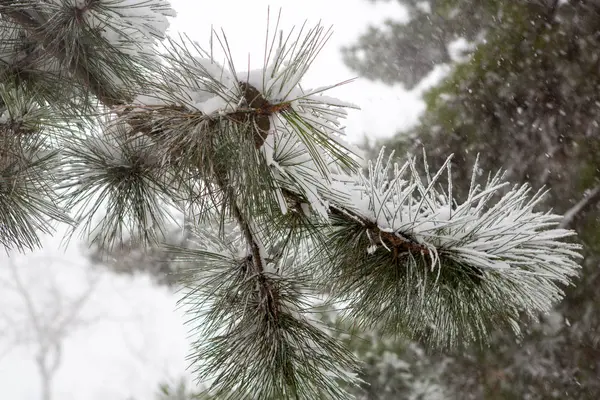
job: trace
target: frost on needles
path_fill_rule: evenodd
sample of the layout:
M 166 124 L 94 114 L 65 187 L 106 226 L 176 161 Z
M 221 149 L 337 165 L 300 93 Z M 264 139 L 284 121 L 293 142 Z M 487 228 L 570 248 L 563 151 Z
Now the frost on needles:
M 403 163 L 382 150 L 378 159 L 366 163 L 359 151 L 344 141 L 343 119 L 351 105 L 323 94 L 331 87 L 305 89 L 300 81 L 332 32 L 319 25 L 278 36 L 278 21 L 268 34 L 260 68 L 243 71 L 234 66 L 226 36 L 213 32 L 208 50 L 182 36 L 174 40 L 165 34 L 172 11 L 165 0 L 0 0 L 0 170 L 0 241 L 7 250 L 25 251 L 39 245 L 38 233 L 51 232 L 54 222 L 68 223 L 95 246 L 108 252 L 133 243 L 141 247 L 160 246 L 167 228 L 176 222 L 195 233 L 197 245 L 192 248 L 169 248 L 182 262 L 181 282 L 195 340 L 190 359 L 201 381 L 209 384 L 209 392 L 222 399 L 346 399 L 348 384 L 357 384 L 360 365 L 315 316 L 315 309 L 322 304 L 344 304 L 344 316 L 364 328 L 417 338 L 441 349 L 485 340 L 492 328 L 504 327 L 518 333 L 523 314 L 533 321 L 560 300 L 578 269 L 579 247 L 570 237 L 575 232 L 557 228 L 562 216 L 535 211 L 545 192 L 532 193 L 526 185 L 509 187 L 499 172 L 485 179 L 475 164 L 468 197 L 459 201 L 453 196 L 451 157 L 439 171 L 429 171 L 425 155 L 421 166 L 410 154 Z M 220 64 L 215 48 L 226 55 Z

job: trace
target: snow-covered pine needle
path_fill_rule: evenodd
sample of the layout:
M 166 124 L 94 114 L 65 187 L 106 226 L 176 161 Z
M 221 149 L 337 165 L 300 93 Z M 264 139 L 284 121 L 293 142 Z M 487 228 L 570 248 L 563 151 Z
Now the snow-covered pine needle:
M 272 48 L 267 52 L 271 57 L 262 69 L 239 72 L 234 68 L 226 36 L 213 33 L 226 57 L 226 66 L 222 66 L 213 58 L 213 51 L 207 51 L 185 37 L 168 41 L 164 48 L 164 63 L 156 69 L 158 90 L 151 95 L 138 96 L 133 105 L 120 111 L 121 118 L 157 141 L 167 157 L 177 163 L 177 170 L 195 171 L 192 176 L 210 181 L 214 171 L 227 169 L 230 182 L 249 214 L 256 213 L 256 207 L 264 205 L 268 209 L 273 204 L 285 212 L 285 203 L 281 185 L 292 184 L 316 208 L 325 216 L 323 200 L 315 187 L 328 184 L 332 170 L 339 169 L 339 164 L 351 170 L 358 169 L 354 149 L 344 142 L 339 119 L 345 116 L 344 107 L 353 106 L 320 94 L 325 88 L 305 92 L 299 85 L 300 79 L 331 33 L 318 26 L 292 40 L 290 35 L 277 50 Z M 291 152 L 302 155 L 293 162 L 303 164 L 287 168 L 282 154 Z
M 108 120 L 103 132 L 91 132 L 88 136 L 80 137 L 74 136 L 65 140 L 63 153 L 70 161 L 63 169 L 63 181 L 60 187 L 62 197 L 68 209 L 73 213 L 78 225 L 76 230 L 90 238 L 92 244 L 108 250 L 130 243 L 146 246 L 159 243 L 163 236 L 163 229 L 170 223 L 175 223 L 172 213 L 173 208 L 172 200 L 178 198 L 173 176 L 169 169 L 164 168 L 155 145 L 149 138 L 140 135 L 129 138 L 129 127 L 120 122 Z
M 541 200 L 544 192 L 532 193 L 527 185 L 516 186 L 509 191 L 500 173 L 495 175 L 482 188 L 473 181 L 467 198 L 462 202 L 450 197 L 451 179 L 450 159 L 433 177 L 427 173 L 425 182 L 417 169 L 415 158 L 410 158 L 403 166 L 395 165 L 392 174 L 390 161 L 384 163 L 381 155 L 377 162 L 370 167 L 369 174 L 358 174 L 353 184 L 346 183 L 337 190 L 346 190 L 349 203 L 337 205 L 359 218 L 353 219 L 339 213 L 332 217 L 333 230 L 327 243 L 329 256 L 327 264 L 334 292 L 348 301 L 351 306 L 350 317 L 368 326 L 377 326 L 390 333 L 404 332 L 412 336 L 424 338 L 435 345 L 449 347 L 471 341 L 485 342 L 492 327 L 502 326 L 518 330 L 517 322 L 523 314 L 535 320 L 563 297 L 562 287 L 569 284 L 578 271 L 579 245 L 563 240 L 576 234 L 572 231 L 556 228 L 561 219 L 559 215 L 534 211 L 535 207 Z M 442 185 L 444 175 L 449 181 Z

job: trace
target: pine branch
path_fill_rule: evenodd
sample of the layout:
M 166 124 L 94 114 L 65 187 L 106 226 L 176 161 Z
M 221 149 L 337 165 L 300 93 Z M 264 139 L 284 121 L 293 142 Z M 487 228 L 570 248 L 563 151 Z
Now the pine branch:
M 159 243 L 165 236 L 164 230 L 169 222 L 175 222 L 173 215 L 174 202 L 178 199 L 177 183 L 172 170 L 164 169 L 159 154 L 160 148 L 147 137 L 142 135 L 131 137 L 129 129 L 118 121 L 115 125 L 109 121 L 102 132 L 93 131 L 84 137 L 72 137 L 64 141 L 63 155 L 69 160 L 69 164 L 62 170 L 60 188 L 66 208 L 73 213 L 78 224 L 71 234 L 79 230 L 100 250 L 105 252 L 115 250 L 115 246 L 122 248 L 127 245 L 139 245 L 146 247 Z
M 14 1 L 10 0 L 0 0 L 0 14 L 6 16 L 15 23 L 23 28 L 48 52 L 59 60 L 63 65 L 67 65 L 69 71 L 89 88 L 101 102 L 108 107 L 113 107 L 121 105 L 131 101 L 131 99 L 121 99 L 122 95 L 117 95 L 106 90 L 107 86 L 106 83 L 97 77 L 88 69 L 74 58 L 69 59 L 64 50 L 68 46 L 61 40 L 56 38 L 56 33 L 46 28 L 46 25 L 32 17 L 27 11 L 22 9 L 22 5 L 15 6 Z M 89 4 L 86 8 L 90 8 L 93 5 Z
M 369 176 L 363 176 L 349 189 L 367 197 L 353 210 L 377 224 L 381 230 L 409 238 L 418 244 L 417 251 L 395 251 L 383 243 L 376 247 L 363 226 L 346 220 L 333 223 L 336 227 L 328 240 L 331 248 L 329 280 L 334 283 L 331 290 L 349 302 L 352 316 L 367 327 L 377 327 L 391 334 L 401 332 L 436 346 L 451 347 L 473 341 L 485 343 L 492 327 L 503 326 L 520 334 L 518 322 L 525 315 L 532 320 L 537 320 L 540 313 L 546 312 L 563 296 L 561 286 L 569 284 L 578 271 L 579 245 L 560 241 L 576 233 L 559 228 L 560 216 L 532 211 L 545 195 L 541 191 L 530 197 L 528 185 L 514 187 L 492 205 L 491 198 L 502 193 L 506 184 L 499 173 L 489 179 L 483 189 L 475 183 L 478 169 L 475 164 L 468 198 L 460 205 L 453 198 L 450 160 L 432 177 L 425 163 L 426 181 L 422 182 L 413 160 L 394 168 L 393 174 L 388 174 L 391 168 L 381 157 L 371 166 Z M 447 185 L 438 185 L 445 171 L 448 177 Z M 428 251 L 420 251 L 419 247 L 425 247 Z
M 266 312 L 275 319 L 277 319 L 280 305 L 276 290 L 275 291 L 269 280 L 265 278 L 264 274 L 265 270 L 265 261 L 264 246 L 256 232 L 253 232 L 251 224 L 247 217 L 243 215 L 241 210 L 237 203 L 237 199 L 231 187 L 227 185 L 222 177 L 217 176 L 217 180 L 220 190 L 226 194 L 227 201 L 235 220 L 242 232 L 247 245 L 250 249 L 250 253 L 248 257 L 250 263 L 253 267 L 251 272 L 257 279 L 260 289 L 259 288 L 260 298 L 259 303 L 265 306 Z
M 38 232 L 50 233 L 54 230 L 48 222 L 53 220 L 65 223 L 73 222 L 59 205 L 59 197 L 54 188 L 58 178 L 59 161 L 61 155 L 50 137 L 61 130 L 69 129 L 50 112 L 30 101 L 27 90 L 17 90 L 0 84 L 0 243 L 7 249 L 15 248 L 22 251 L 40 246 Z
M 203 323 L 193 325 L 198 332 L 195 350 L 191 358 L 202 378 L 214 382 L 210 391 L 215 397 L 228 399 L 267 398 L 313 399 L 318 398 L 348 398 L 338 380 L 349 383 L 353 380 L 350 373 L 358 369 L 353 357 L 325 332 L 321 324 L 312 317 L 311 278 L 294 267 L 287 267 L 284 262 L 264 259 L 262 275 L 254 274 L 252 255 L 245 255 L 246 245 L 240 228 L 240 241 L 228 237 L 224 240 L 217 235 L 210 235 L 207 231 L 199 232 L 201 250 L 173 248 L 179 259 L 191 263 L 191 267 L 183 276 L 182 282 L 187 290 L 181 304 L 190 308 L 186 310 L 196 320 L 201 319 Z M 270 312 L 259 287 L 262 278 L 275 294 L 272 299 L 277 307 L 276 313 Z M 238 245 L 242 245 L 243 251 L 239 251 Z
M 600 199 L 600 186 L 597 186 L 592 189 L 577 203 L 564 214 L 564 217 L 559 226 L 561 228 L 565 229 L 569 227 L 580 213 L 592 206 Z

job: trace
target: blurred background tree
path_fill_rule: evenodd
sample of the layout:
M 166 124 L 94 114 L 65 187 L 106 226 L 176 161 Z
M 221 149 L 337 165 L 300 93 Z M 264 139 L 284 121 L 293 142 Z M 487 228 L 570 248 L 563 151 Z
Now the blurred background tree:
M 357 42 L 342 50 L 347 65 L 362 76 L 390 84 L 399 83 L 412 89 L 440 64 L 452 65 L 451 72 L 425 95 L 426 110 L 416 127 L 403 131 L 382 143 L 401 156 L 407 152 L 420 152 L 423 146 L 436 169 L 449 153 L 455 153 L 456 192 L 465 193 L 470 181 L 470 166 L 479 153 L 482 170 L 505 169 L 512 183 L 528 182 L 535 188 L 551 188 L 544 207 L 566 215 L 562 226 L 575 229 L 586 248 L 582 274 L 575 287 L 565 288 L 567 296 L 551 315 L 544 316 L 542 323 L 526 332 L 521 343 L 498 331 L 492 338 L 490 347 L 452 355 L 451 366 L 443 369 L 441 378 L 448 392 L 440 398 L 481 399 L 596 399 L 600 394 L 600 233 L 599 217 L 600 177 L 600 0 L 557 0 L 397 0 L 410 12 L 408 21 L 388 20 L 380 27 L 369 27 Z M 398 356 L 402 359 L 410 358 L 409 354 L 399 349 Z M 430 362 L 435 364 L 444 357 L 431 355 Z M 384 399 L 388 397 L 372 395 L 367 399 Z

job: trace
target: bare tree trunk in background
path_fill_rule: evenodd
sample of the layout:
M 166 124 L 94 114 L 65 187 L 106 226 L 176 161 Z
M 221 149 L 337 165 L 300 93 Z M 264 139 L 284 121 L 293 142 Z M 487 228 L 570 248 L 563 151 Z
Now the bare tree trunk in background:
M 52 400 L 52 375 L 44 368 L 42 359 L 39 358 L 37 363 L 38 369 L 41 379 L 41 400 Z
M 41 346 L 41 347 L 36 358 L 36 363 L 40 377 L 42 390 L 41 395 L 41 400 L 52 400 L 52 393 L 53 381 L 57 371 L 61 363 L 62 349 L 62 340 L 65 338 L 56 338 L 59 340 L 52 344 L 52 348 L 48 348 L 48 346 Z
M 37 348 L 35 362 L 41 384 L 41 400 L 53 400 L 53 382 L 62 361 L 62 348 L 64 342 L 71 333 L 79 328 L 88 324 L 81 316 L 81 312 L 99 282 L 95 276 L 90 276 L 85 288 L 78 296 L 68 299 L 57 282 L 44 283 L 45 289 L 52 296 L 40 302 L 34 283 L 23 279 L 19 273 L 19 268 L 13 260 L 9 258 L 8 265 L 11 276 L 11 282 L 2 282 L 11 286 L 7 289 L 13 289 L 25 306 L 25 311 L 20 315 L 25 318 L 22 322 L 22 331 L 15 336 L 23 335 L 24 332 L 31 332 L 31 337 L 16 338 L 15 343 L 31 343 Z

